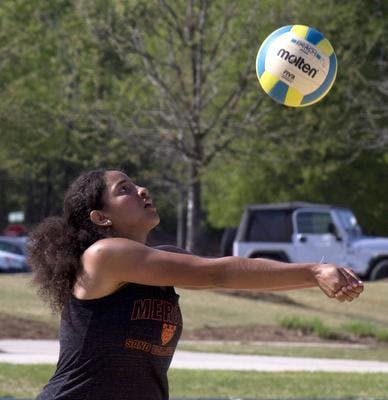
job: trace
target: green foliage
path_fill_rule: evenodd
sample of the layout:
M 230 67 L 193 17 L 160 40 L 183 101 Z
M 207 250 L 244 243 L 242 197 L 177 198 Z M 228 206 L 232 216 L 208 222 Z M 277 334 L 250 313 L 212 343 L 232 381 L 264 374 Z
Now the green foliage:
M 277 6 L 281 3 L 273 2 L 274 12 L 268 16 L 274 27 L 292 23 L 302 23 L 313 26 L 322 31 L 334 46 L 339 62 L 337 79 L 331 91 L 324 100 L 314 106 L 298 109 L 282 107 L 266 97 L 257 113 L 261 116 L 256 126 L 251 125 L 241 132 L 241 139 L 235 142 L 228 154 L 220 154 L 204 177 L 206 188 L 204 198 L 210 223 L 218 228 L 237 224 L 244 204 L 299 200 L 344 205 L 353 209 L 367 233 L 388 235 L 384 216 L 388 213 L 387 195 L 382 182 L 387 182 L 386 109 L 383 105 L 387 103 L 386 82 L 386 71 L 383 52 L 386 47 L 387 26 L 384 17 L 387 13 L 387 5 L 380 2 L 371 2 L 367 8 L 364 2 L 360 1 L 338 3 L 333 1 L 308 1 L 283 3 L 283 13 Z M 260 89 L 251 85 L 257 96 L 262 95 Z
M 362 338 L 365 337 L 375 337 L 376 335 L 377 330 L 378 330 L 374 324 L 366 322 L 360 321 L 350 321 L 345 324 L 344 324 L 343 328 L 347 331 L 357 336 Z
M 382 329 L 378 331 L 377 332 L 376 337 L 378 341 L 388 343 L 388 329 Z
M 39 0 L 3 0 L 0 10 L 0 183 L 3 189 L 0 195 L 0 227 L 4 226 L 7 212 L 18 209 L 26 210 L 28 223 L 33 224 L 44 216 L 60 212 L 62 194 L 69 181 L 81 171 L 98 166 L 122 166 L 136 180 L 140 180 L 157 192 L 158 203 L 170 226 L 174 225 L 176 205 L 179 191 L 186 193 L 193 167 L 204 189 L 202 194 L 209 224 L 218 228 L 237 224 L 245 204 L 299 199 L 347 205 L 353 209 L 368 233 L 387 234 L 384 217 L 388 211 L 388 201 L 383 182 L 387 181 L 386 110 L 386 2 L 306 0 L 247 2 L 218 0 L 207 3 L 205 30 L 198 29 L 203 2 L 194 2 L 191 24 L 186 0 L 175 1 L 168 10 L 163 2 L 108 0 L 58 0 L 54 2 Z M 281 25 L 302 23 L 316 27 L 326 35 L 336 49 L 339 65 L 337 80 L 328 96 L 317 105 L 303 109 L 289 109 L 275 103 L 259 88 L 254 69 L 254 59 L 260 44 L 269 33 Z
M 135 172 L 140 161 L 136 153 L 131 154 L 126 150 L 130 141 L 121 137 L 117 132 L 123 129 L 123 123 L 113 123 L 112 112 L 118 105 L 116 90 L 120 91 L 114 77 L 99 73 L 101 58 L 89 37 L 85 22 L 72 1 L 62 1 L 51 3 L 40 1 L 19 1 L 15 7 L 15 2 L 8 2 L 2 10 L 4 23 L 1 27 L 1 34 L 6 36 L 0 51 L 5 60 L 0 81 L 2 113 L 0 119 L 2 134 L 0 138 L 3 178 L 1 184 L 5 186 L 8 181 L 12 182 L 7 191 L 0 207 L 3 213 L 0 225 L 4 224 L 5 211 L 19 209 L 26 210 L 27 223 L 36 223 L 44 216 L 61 212 L 61 197 L 70 180 L 82 170 L 106 165 L 126 167 Z M 125 94 L 118 100 L 127 103 L 129 95 Z M 104 101 L 109 95 L 116 97 L 114 102 Z
M 304 334 L 315 334 L 323 339 L 335 340 L 348 339 L 347 335 L 346 335 L 341 332 L 336 328 L 332 328 L 323 323 L 319 318 L 307 319 L 296 316 L 288 316 L 290 317 L 285 317 L 280 320 L 280 326 L 290 329 L 301 331 Z
M 338 327 L 333 327 L 324 323 L 318 318 L 305 318 L 297 316 L 289 316 L 282 318 L 279 323 L 279 325 L 288 329 L 297 330 L 305 334 L 310 334 L 312 333 L 324 339 L 335 340 L 348 340 L 352 338 L 364 338 L 368 337 L 376 339 L 381 342 L 388 342 L 388 330 L 380 327 L 370 322 L 355 320 L 348 321 Z

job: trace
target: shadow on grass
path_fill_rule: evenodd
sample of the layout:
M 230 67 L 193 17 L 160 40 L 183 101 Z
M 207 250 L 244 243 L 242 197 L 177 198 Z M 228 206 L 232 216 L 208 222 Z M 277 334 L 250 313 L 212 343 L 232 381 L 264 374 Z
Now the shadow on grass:
M 297 302 L 286 295 L 281 294 L 269 293 L 265 293 L 252 290 L 223 290 L 221 289 L 216 292 L 229 296 L 244 298 L 253 300 L 257 300 L 279 304 L 291 305 L 302 308 L 310 308 L 310 307 L 302 303 Z

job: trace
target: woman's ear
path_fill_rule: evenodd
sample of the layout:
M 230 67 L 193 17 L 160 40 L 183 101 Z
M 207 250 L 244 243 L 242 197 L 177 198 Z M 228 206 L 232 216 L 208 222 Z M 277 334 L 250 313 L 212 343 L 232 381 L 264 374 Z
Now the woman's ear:
M 111 220 L 104 215 L 101 211 L 97 210 L 92 210 L 89 215 L 92 222 L 98 226 L 105 227 L 111 226 L 112 224 Z

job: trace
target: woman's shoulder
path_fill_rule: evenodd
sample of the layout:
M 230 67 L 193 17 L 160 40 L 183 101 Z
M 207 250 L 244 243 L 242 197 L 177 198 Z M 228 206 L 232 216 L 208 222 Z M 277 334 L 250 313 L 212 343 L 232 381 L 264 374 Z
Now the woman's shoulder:
M 154 249 L 170 252 L 184 254 L 191 254 L 190 252 L 182 248 L 178 247 L 174 245 L 167 244 L 165 245 L 161 245 L 153 246 Z
M 101 259 L 109 259 L 113 256 L 116 256 L 122 252 L 128 255 L 131 251 L 135 253 L 139 251 L 145 251 L 154 249 L 172 253 L 187 254 L 191 254 L 186 250 L 170 244 L 164 245 L 150 246 L 144 245 L 131 239 L 117 237 L 113 238 L 104 238 L 97 241 L 85 250 L 82 257 L 83 261 L 88 260 L 92 260 L 97 261 Z
M 102 258 L 110 257 L 112 254 L 116 254 L 119 252 L 127 251 L 133 249 L 144 246 L 142 244 L 126 238 L 116 237 L 110 237 L 108 238 L 103 238 L 98 240 L 89 246 L 84 252 L 82 256 L 83 261 L 88 260 L 94 260 L 96 261 Z

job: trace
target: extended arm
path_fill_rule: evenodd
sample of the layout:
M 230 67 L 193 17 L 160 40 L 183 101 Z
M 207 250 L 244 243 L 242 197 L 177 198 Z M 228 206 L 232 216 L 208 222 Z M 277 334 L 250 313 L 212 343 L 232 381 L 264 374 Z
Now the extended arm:
M 327 264 L 323 267 L 316 264 L 291 264 L 263 259 L 250 259 L 237 257 L 205 258 L 187 254 L 178 254 L 151 248 L 127 239 L 117 238 L 108 238 L 95 243 L 86 251 L 83 257 L 84 269 L 92 279 L 103 279 L 118 285 L 124 282 L 130 282 L 149 285 L 162 286 L 194 287 L 198 288 L 211 287 L 241 289 L 276 290 L 284 290 L 294 288 L 319 286 L 330 298 L 336 296 L 340 300 L 351 300 L 362 291 L 362 284 L 347 270 Z
M 306 288 L 308 287 L 315 286 L 308 282 L 300 283 L 293 285 L 289 283 L 285 286 L 276 286 L 272 284 L 270 288 L 260 288 L 260 291 L 264 292 L 267 291 L 276 291 L 296 289 Z M 184 249 L 171 245 L 160 245 L 155 247 L 156 249 L 175 253 L 184 254 L 192 254 Z M 182 288 L 191 289 L 203 289 L 204 287 L 185 286 Z M 267 264 L 265 265 L 270 265 L 271 261 L 267 259 L 261 260 Z M 208 286 L 205 288 L 215 288 L 215 286 Z

